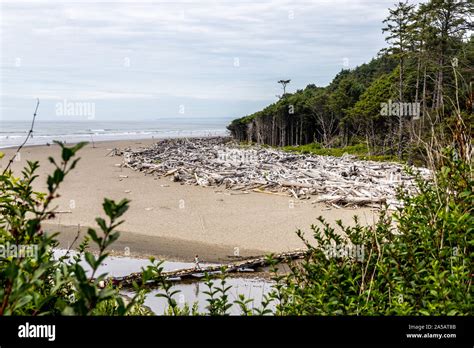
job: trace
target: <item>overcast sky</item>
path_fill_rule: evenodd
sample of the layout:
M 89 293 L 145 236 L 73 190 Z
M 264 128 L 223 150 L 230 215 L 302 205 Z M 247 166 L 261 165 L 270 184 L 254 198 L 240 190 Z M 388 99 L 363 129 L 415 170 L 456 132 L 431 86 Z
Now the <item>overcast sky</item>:
M 370 60 L 385 46 L 381 27 L 393 0 L 246 1 L 142 1 L 136 2 L 114 1 L 79 1 L 72 3 L 64 1 L 1 1 L 1 115 L 3 119 L 30 119 L 36 97 L 40 98 L 42 119 L 55 119 L 55 105 L 65 102 L 94 103 L 97 120 L 145 120 L 163 117 L 224 117 L 233 118 L 249 114 L 276 100 L 275 95 L 282 93 L 276 81 L 283 78 L 292 80 L 287 90 L 291 92 L 313 83 L 323 87 L 344 67 L 352 68 Z

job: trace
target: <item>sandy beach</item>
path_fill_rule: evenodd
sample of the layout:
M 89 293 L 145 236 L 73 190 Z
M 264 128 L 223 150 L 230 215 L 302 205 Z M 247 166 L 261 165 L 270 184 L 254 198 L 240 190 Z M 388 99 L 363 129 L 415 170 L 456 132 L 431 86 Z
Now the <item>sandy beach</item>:
M 290 197 L 278 196 L 252 192 L 248 194 L 230 191 L 222 187 L 199 187 L 172 182 L 169 178 L 158 178 L 118 166 L 122 158 L 107 156 L 113 148 L 136 148 L 150 144 L 152 140 L 96 142 L 94 148 L 90 143 L 78 153 L 81 159 L 76 168 L 66 179 L 60 190 L 60 196 L 56 201 L 57 210 L 62 212 L 45 226 L 45 230 L 61 232 L 59 238 L 62 247 L 68 247 L 80 228 L 83 236 L 88 226 L 96 226 L 95 217 L 104 215 L 101 205 L 104 197 L 118 200 L 125 198 L 131 199 L 130 208 L 124 216 L 125 222 L 120 226 L 121 236 L 112 248 L 116 255 L 151 256 L 173 260 L 189 261 L 198 253 L 203 261 L 214 262 L 226 261 L 239 256 L 244 257 L 293 250 L 304 246 L 294 231 L 301 229 L 309 234 L 311 225 L 316 223 L 319 215 L 331 222 L 341 219 L 345 224 L 353 223 L 353 216 L 358 215 L 361 223 L 373 224 L 373 210 L 369 208 L 347 209 L 328 208 L 325 204 L 311 204 L 308 200 L 296 201 Z M 12 168 L 17 175 L 25 165 L 27 160 L 36 160 L 40 162 L 39 176 L 34 185 L 38 191 L 46 191 L 46 176 L 53 168 L 47 159 L 50 155 L 59 159 L 59 146 L 32 146 L 23 148 L 19 160 L 13 163 Z M 3 167 L 16 149 L 2 149 L 6 155 L 1 161 Z

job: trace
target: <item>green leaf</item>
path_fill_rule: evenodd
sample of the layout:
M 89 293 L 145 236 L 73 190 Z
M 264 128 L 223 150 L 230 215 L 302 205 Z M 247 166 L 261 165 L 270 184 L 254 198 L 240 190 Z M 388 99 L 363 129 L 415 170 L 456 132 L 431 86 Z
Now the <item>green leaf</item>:
M 89 265 L 90 265 L 93 270 L 97 268 L 98 266 L 95 258 L 93 254 L 89 252 L 85 252 L 85 259 Z
M 102 243 L 103 238 L 97 236 L 97 233 L 94 229 L 90 228 L 88 230 L 88 234 L 91 238 L 97 245 L 101 245 Z
M 74 156 L 74 152 L 71 148 L 63 147 L 62 152 L 62 158 L 64 162 L 68 162 L 71 157 Z

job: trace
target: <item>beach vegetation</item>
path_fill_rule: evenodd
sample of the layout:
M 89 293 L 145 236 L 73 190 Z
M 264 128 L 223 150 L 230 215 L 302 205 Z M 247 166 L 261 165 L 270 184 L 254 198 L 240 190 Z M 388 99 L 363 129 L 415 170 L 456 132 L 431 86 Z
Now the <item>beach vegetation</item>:
M 393 215 L 383 210 L 373 226 L 363 226 L 355 219 L 355 226 L 344 226 L 340 221 L 334 226 L 319 218 L 318 224 L 311 226 L 311 233 L 315 240 L 315 245 L 308 242 L 302 230 L 297 232 L 305 243 L 309 251 L 304 261 L 291 264 L 291 273 L 277 279 L 279 295 L 276 314 L 293 315 L 472 315 L 474 311 L 472 295 L 472 261 L 474 257 L 474 198 L 472 168 L 467 162 L 456 158 L 452 150 L 446 150 L 444 163 L 437 172 L 434 181 L 427 181 L 417 177 L 418 195 L 411 196 L 400 189 L 399 196 L 402 204 Z M 339 250 L 360 250 L 356 252 L 335 253 Z
M 64 256 L 55 257 L 55 249 L 58 245 L 57 234 L 46 234 L 41 224 L 55 216 L 54 200 L 59 197 L 59 187 L 80 160 L 75 155 L 86 143 L 79 143 L 69 148 L 57 141 L 61 149 L 61 159 L 48 158 L 54 167 L 53 173 L 47 177 L 47 193 L 41 193 L 34 190 L 32 185 L 38 178 L 37 171 L 40 163 L 28 161 L 19 178 L 15 177 L 10 169 L 6 171 L 0 176 L 0 245 L 23 246 L 24 253 L 12 253 L 10 248 L 3 248 L 0 260 L 0 315 L 84 315 L 141 313 L 139 305 L 143 295 L 140 291 L 126 304 L 115 288 L 105 282 L 106 274 L 98 274 L 98 270 L 108 256 L 107 248 L 120 236 L 116 229 L 124 221 L 120 219 L 128 208 L 128 200 L 117 202 L 105 198 L 103 205 L 105 216 L 96 218 L 98 229 L 89 228 L 87 237 L 77 248 L 74 253 L 70 248 Z M 89 251 L 89 242 L 95 243 L 99 251 L 96 256 Z

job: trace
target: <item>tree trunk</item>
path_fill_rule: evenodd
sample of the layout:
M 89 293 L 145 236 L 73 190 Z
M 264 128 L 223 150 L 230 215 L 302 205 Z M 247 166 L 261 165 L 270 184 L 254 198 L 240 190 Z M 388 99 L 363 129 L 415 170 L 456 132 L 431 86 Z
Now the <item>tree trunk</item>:
M 399 144 L 398 145 L 398 158 L 401 159 L 402 155 L 402 148 L 403 126 L 403 116 L 401 111 L 401 107 L 400 107 L 399 108 L 399 116 L 398 114 L 399 119 L 398 140 Z M 403 58 L 400 58 L 400 63 L 399 84 L 399 100 L 400 106 L 403 102 L 403 75 L 404 65 Z

